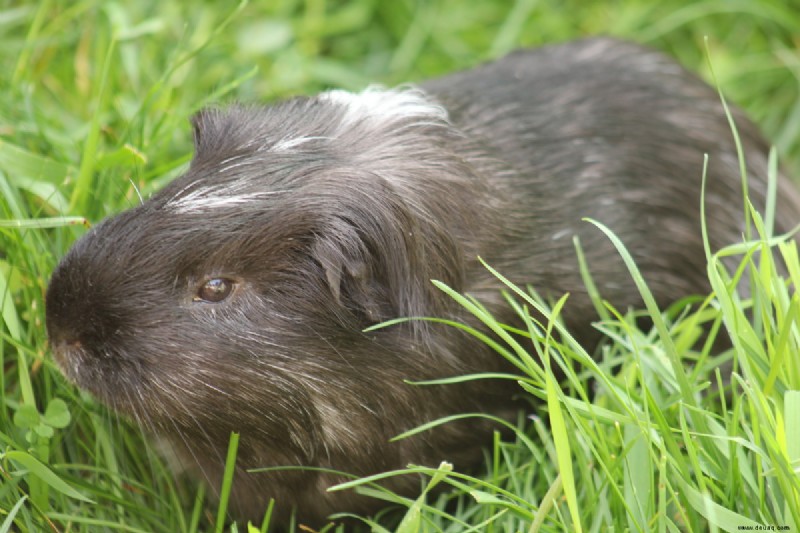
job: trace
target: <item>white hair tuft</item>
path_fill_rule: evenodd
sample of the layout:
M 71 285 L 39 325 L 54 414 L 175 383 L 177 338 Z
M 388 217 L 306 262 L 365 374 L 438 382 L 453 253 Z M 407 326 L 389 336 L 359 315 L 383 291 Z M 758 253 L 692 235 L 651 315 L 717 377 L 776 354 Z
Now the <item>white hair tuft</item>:
M 357 93 L 341 90 L 331 90 L 320 94 L 319 99 L 346 107 L 346 112 L 342 120 L 342 125 L 347 126 L 355 122 L 363 120 L 376 120 L 387 121 L 406 118 L 425 119 L 436 121 L 448 121 L 448 115 L 446 110 L 434 101 L 420 89 L 410 86 L 406 86 L 394 89 L 388 89 L 376 85 L 372 85 Z

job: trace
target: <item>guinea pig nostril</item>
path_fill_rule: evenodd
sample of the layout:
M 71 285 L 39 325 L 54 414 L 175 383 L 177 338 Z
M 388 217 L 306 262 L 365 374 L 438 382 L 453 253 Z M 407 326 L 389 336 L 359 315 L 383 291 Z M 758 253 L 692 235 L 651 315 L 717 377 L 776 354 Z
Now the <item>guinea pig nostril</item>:
M 63 353 L 82 352 L 86 351 L 82 340 L 75 338 L 59 338 L 51 341 L 52 347 L 55 352 Z
M 68 369 L 76 368 L 86 357 L 87 351 L 83 342 L 78 339 L 52 339 L 51 345 L 53 356 L 58 365 L 64 370 L 68 377 L 72 377 L 72 372 L 69 372 Z

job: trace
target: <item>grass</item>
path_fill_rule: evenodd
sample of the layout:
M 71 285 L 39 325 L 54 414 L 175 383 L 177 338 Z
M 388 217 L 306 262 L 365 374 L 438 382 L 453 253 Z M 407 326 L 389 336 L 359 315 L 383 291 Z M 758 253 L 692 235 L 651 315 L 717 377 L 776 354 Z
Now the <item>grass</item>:
M 207 103 L 235 100 L 266 101 L 332 86 L 358 88 L 373 80 L 393 84 L 463 68 L 515 48 L 607 32 L 660 47 L 709 79 L 704 37 L 722 90 L 760 122 L 789 170 L 800 177 L 800 14 L 785 0 L 681 1 L 479 0 L 379 1 L 280 0 L 239 5 L 171 0 L 130 2 L 40 0 L 35 2 L 4 2 L 0 11 L 0 264 L 0 391 L 0 533 L 54 531 L 214 531 L 217 511 L 203 503 L 202 488 L 175 482 L 161 458 L 144 444 L 140 433 L 64 382 L 49 356 L 43 326 L 43 294 L 53 265 L 88 224 L 136 203 L 177 175 L 191 158 L 191 132 L 186 118 Z M 605 309 L 599 326 L 609 338 L 598 364 L 555 323 L 535 324 L 526 310 L 543 305 L 533 294 L 509 286 L 509 299 L 529 326 L 530 342 L 498 344 L 499 354 L 519 362 L 521 387 L 543 403 L 537 418 L 520 420 L 515 442 L 496 441 L 487 450 L 488 476 L 476 480 L 443 468 L 424 471 L 430 485 L 452 484 L 461 493 L 425 494 L 407 506 L 397 531 L 734 531 L 748 525 L 800 527 L 800 373 L 797 296 L 787 289 L 800 281 L 796 249 L 769 239 L 768 224 L 751 245 L 736 245 L 708 257 L 714 300 L 693 300 L 693 308 L 648 309 L 656 325 L 651 332 L 638 330 L 633 311 Z M 732 331 L 735 349 L 720 355 L 692 349 L 701 323 Z M 725 272 L 718 257 L 739 253 L 751 267 L 740 272 Z M 777 274 L 771 254 L 782 256 L 789 266 L 787 280 Z M 737 294 L 739 276 L 751 276 L 752 296 Z M 732 365 L 731 392 L 723 388 L 722 362 Z M 555 386 L 550 367 L 567 371 L 563 389 Z M 393 501 L 364 480 L 358 488 Z M 245 524 L 226 524 L 227 531 L 247 531 Z M 752 263 L 753 250 L 761 250 L 761 263 Z M 476 302 L 463 301 L 482 315 Z M 488 326 L 503 331 L 486 316 Z

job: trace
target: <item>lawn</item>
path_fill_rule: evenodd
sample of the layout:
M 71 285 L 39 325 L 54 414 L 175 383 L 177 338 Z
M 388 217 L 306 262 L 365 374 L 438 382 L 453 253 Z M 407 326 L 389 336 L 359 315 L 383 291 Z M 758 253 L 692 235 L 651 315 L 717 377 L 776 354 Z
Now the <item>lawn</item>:
M 800 11 L 797 0 L 664 1 L 498 0 L 352 0 L 277 0 L 236 4 L 171 0 L 128 2 L 43 0 L 4 3 L 0 10 L 0 252 L 0 532 L 144 532 L 247 531 L 247 525 L 228 522 L 197 486 L 174 477 L 140 431 L 67 383 L 51 359 L 44 329 L 44 292 L 54 265 L 86 227 L 139 202 L 185 169 L 193 150 L 189 116 L 206 105 L 231 101 L 264 102 L 332 87 L 358 89 L 373 81 L 391 85 L 466 68 L 514 49 L 599 34 L 622 36 L 661 49 L 711 81 L 711 64 L 721 90 L 759 123 L 788 172 L 800 178 Z M 608 311 L 599 327 L 609 336 L 598 364 L 564 332 L 559 343 L 530 321 L 533 339 L 521 346 L 508 337 L 503 352 L 530 372 L 519 377 L 522 388 L 541 402 L 538 416 L 520 419 L 515 439 L 487 443 L 487 473 L 479 476 L 419 469 L 431 485 L 453 484 L 455 490 L 423 496 L 417 501 L 388 502 L 384 527 L 405 531 L 735 531 L 759 525 L 798 531 L 800 520 L 800 333 L 798 329 L 800 266 L 795 247 L 770 240 L 768 227 L 757 245 L 738 245 L 726 250 L 752 267 L 740 275 L 751 277 L 752 295 L 741 293 L 734 273 L 720 267 L 717 255 L 708 257 L 714 296 L 664 310 L 649 307 L 653 330 L 637 330 L 634 311 Z M 720 354 L 696 345 L 700 324 L 729 330 L 734 348 Z M 575 369 L 561 386 L 535 360 Z M 508 289 L 531 309 L 544 304 L 527 291 Z M 781 276 L 773 258 L 783 257 L 788 273 Z M 751 262 L 755 248 L 762 251 L 758 266 Z M 275 530 L 265 521 L 256 531 Z M 502 337 L 502 328 L 485 319 Z

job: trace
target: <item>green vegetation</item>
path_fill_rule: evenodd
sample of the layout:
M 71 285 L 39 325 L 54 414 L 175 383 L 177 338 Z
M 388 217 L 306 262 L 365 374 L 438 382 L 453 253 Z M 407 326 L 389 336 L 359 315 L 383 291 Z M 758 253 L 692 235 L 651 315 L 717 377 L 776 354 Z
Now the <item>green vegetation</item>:
M 789 171 L 800 177 L 800 9 L 795 0 L 666 1 L 498 0 L 305 0 L 273 0 L 240 5 L 182 0 L 119 2 L 99 0 L 0 1 L 0 361 L 0 532 L 82 531 L 169 532 L 214 531 L 217 510 L 203 502 L 203 489 L 174 481 L 163 460 L 146 445 L 140 432 L 64 382 L 49 355 L 43 325 L 43 295 L 51 269 L 86 225 L 138 202 L 177 175 L 191 158 L 190 114 L 207 104 L 232 100 L 265 101 L 333 86 L 356 89 L 375 81 L 392 84 L 461 69 L 513 49 L 602 33 L 626 37 L 661 48 L 709 79 L 704 40 L 722 90 L 761 124 Z M 800 342 L 798 297 L 786 288 L 800 283 L 800 266 L 795 248 L 769 240 L 769 228 L 760 227 L 764 241 L 755 246 L 737 245 L 725 250 L 751 262 L 754 250 L 761 250 L 762 263 L 746 272 L 728 272 L 709 254 L 715 300 L 692 299 L 692 308 L 647 309 L 655 324 L 651 332 L 636 329 L 634 312 L 607 309 L 599 326 L 609 335 L 602 362 L 596 363 L 562 331 L 564 342 L 553 340 L 558 324 L 534 324 L 526 311 L 543 304 L 526 291 L 509 288 L 510 302 L 528 322 L 530 343 L 504 343 L 500 354 L 518 362 L 521 386 L 542 402 L 538 418 L 520 421 L 517 442 L 496 442 L 487 452 L 488 476 L 478 481 L 446 470 L 427 472 L 431 484 L 449 484 L 463 490 L 400 504 L 409 508 L 398 531 L 734 531 L 748 525 L 800 527 Z M 702 324 L 733 331 L 735 349 L 716 356 L 707 348 L 693 351 Z M 788 283 L 777 274 L 770 251 L 789 265 Z M 751 277 L 752 296 L 737 293 L 738 276 Z M 549 368 L 561 368 L 568 375 L 564 387 L 557 387 Z M 731 390 L 725 395 L 723 362 L 733 369 Z M 246 524 L 226 524 L 225 529 L 247 531 Z M 362 482 L 361 489 L 394 500 Z M 502 336 L 502 328 L 483 317 Z

